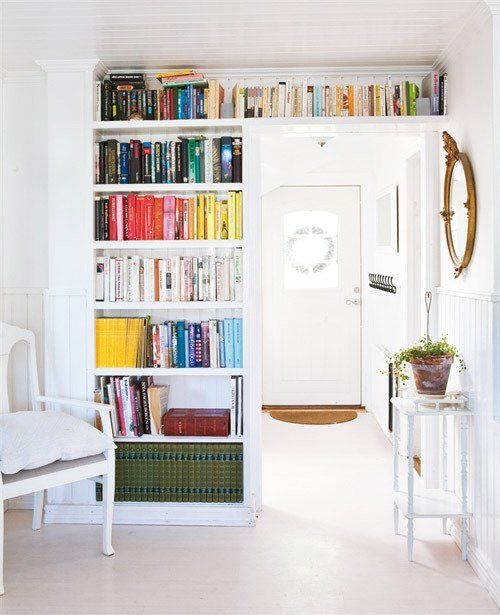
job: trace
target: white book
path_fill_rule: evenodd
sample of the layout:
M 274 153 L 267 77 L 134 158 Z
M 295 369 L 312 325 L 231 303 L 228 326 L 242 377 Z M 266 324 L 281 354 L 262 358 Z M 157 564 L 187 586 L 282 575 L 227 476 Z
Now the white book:
M 102 115 L 101 107 L 102 101 L 102 91 L 101 93 L 102 86 L 101 81 L 96 81 L 95 84 L 95 120 L 100 122 L 102 118 L 101 113 Z
M 202 265 L 203 269 L 202 274 L 202 283 L 203 301 L 209 301 L 210 294 L 209 293 L 208 279 L 209 269 L 209 258 L 206 254 L 202 258 Z
M 130 377 L 124 377 L 120 379 L 120 388 L 121 392 L 123 409 L 125 421 L 126 436 L 134 436 L 133 424 L 132 409 L 130 394 Z
M 172 301 L 172 259 L 166 259 L 165 264 L 165 301 Z
M 180 297 L 180 301 L 187 301 L 186 280 L 186 263 L 184 258 L 180 258 L 179 280 L 180 284 L 179 283 L 180 293 L 179 291 Z
M 231 375 L 230 382 L 230 435 L 235 437 L 236 433 L 236 377 Z
M 223 261 L 222 265 L 223 267 L 223 274 L 222 278 L 223 284 L 223 301 L 231 301 L 231 285 L 232 287 L 231 280 L 232 280 L 231 273 L 231 259 L 227 257 Z
M 130 301 L 131 293 L 130 268 L 129 265 L 130 260 L 129 257 L 123 257 L 123 271 L 124 301 Z
M 198 263 L 199 259 L 196 257 L 191 258 L 191 277 L 192 283 L 191 281 L 192 289 L 191 287 L 192 297 L 192 301 L 199 301 L 198 292 Z
M 278 117 L 285 117 L 286 95 L 286 82 L 279 82 L 278 87 Z
M 166 298 L 166 261 L 163 259 L 159 259 L 158 267 L 159 287 L 159 301 L 164 303 L 167 299 Z
M 216 260 L 216 275 L 215 279 L 216 295 L 216 300 L 221 301 L 225 300 L 224 285 L 224 264 L 222 260 L 218 258 Z
M 237 422 L 236 435 L 241 436 L 243 435 L 243 377 L 241 376 L 236 377 L 237 383 L 237 399 L 238 403 L 237 414 Z
M 203 282 L 203 260 L 200 258 L 196 260 L 198 260 L 198 264 L 197 283 L 198 287 L 197 292 L 197 296 L 199 301 L 203 301 L 204 299 Z
M 228 289 L 228 300 L 235 301 L 235 286 L 234 279 L 235 281 L 234 259 L 229 257 L 226 259 L 229 263 L 229 270 L 227 283 Z
M 95 297 L 95 301 L 105 301 L 105 257 L 96 257 L 95 274 L 95 288 L 94 293 Z
M 242 248 L 235 248 L 234 253 L 234 287 L 235 301 L 239 302 L 243 301 L 243 259 Z
M 104 301 L 106 302 L 110 301 L 110 257 L 104 257 Z
M 302 82 L 302 105 L 301 107 L 302 111 L 302 115 L 303 117 L 307 116 L 307 97 L 308 79 L 304 78 Z
M 174 256 L 172 260 L 172 277 L 171 275 L 172 283 L 172 301 L 179 301 L 179 280 L 180 260 L 180 256 Z
M 292 84 L 291 80 L 287 80 L 286 82 L 285 91 L 285 117 L 291 117 L 292 113 Z
M 154 258 L 149 258 L 148 261 L 148 297 L 147 301 L 154 302 L 155 298 L 154 270 Z
M 109 382 L 106 386 L 107 392 L 108 394 L 109 404 L 113 406 L 113 410 L 111 411 L 110 415 L 112 426 L 113 435 L 115 436 L 119 435 L 119 427 L 118 414 L 116 406 L 116 398 L 114 384 Z
M 218 356 L 217 333 L 217 320 L 209 320 L 209 335 L 210 357 L 210 368 L 218 368 Z
M 209 259 L 210 269 L 208 274 L 209 278 L 209 288 L 210 290 L 209 301 L 217 301 L 216 286 L 217 275 L 216 264 L 216 256 L 210 256 Z
M 123 274 L 123 258 L 118 256 L 115 260 L 116 265 L 115 278 L 115 301 L 124 301 Z
M 131 290 L 130 297 L 130 301 L 135 302 L 140 302 L 140 256 L 132 256 L 130 260 L 130 284 Z
M 116 258 L 110 258 L 109 269 L 109 302 L 116 302 Z

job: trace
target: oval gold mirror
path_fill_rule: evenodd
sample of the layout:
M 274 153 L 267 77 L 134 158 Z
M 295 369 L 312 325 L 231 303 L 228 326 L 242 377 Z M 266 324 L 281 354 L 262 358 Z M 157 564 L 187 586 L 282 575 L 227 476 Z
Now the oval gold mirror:
M 446 152 L 446 171 L 444 183 L 444 207 L 441 213 L 444 221 L 447 245 L 455 270 L 455 277 L 459 276 L 468 265 L 471 259 L 473 251 L 476 231 L 476 199 L 474 178 L 470 162 L 466 154 L 460 152 L 456 143 L 449 133 L 443 132 L 444 148 Z

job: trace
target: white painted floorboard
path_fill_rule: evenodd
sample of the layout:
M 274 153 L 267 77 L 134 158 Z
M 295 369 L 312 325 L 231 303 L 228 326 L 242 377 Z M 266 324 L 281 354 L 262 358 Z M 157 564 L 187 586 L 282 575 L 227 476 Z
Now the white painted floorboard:
M 441 521 L 417 521 L 414 563 L 407 562 L 405 538 L 392 534 L 391 448 L 371 415 L 363 415 L 355 422 L 331 426 L 305 426 L 284 424 L 264 416 L 264 510 L 255 528 L 219 528 L 116 526 L 114 532 L 115 557 L 107 558 L 100 555 L 100 526 L 50 525 L 32 533 L 29 511 L 9 511 L 6 515 L 5 579 L 6 595 L 0 599 L 0 613 L 129 614 L 289 614 L 443 614 L 450 615 L 495 613 L 499 612 L 470 567 L 460 559 L 460 552 L 450 537 L 441 535 Z

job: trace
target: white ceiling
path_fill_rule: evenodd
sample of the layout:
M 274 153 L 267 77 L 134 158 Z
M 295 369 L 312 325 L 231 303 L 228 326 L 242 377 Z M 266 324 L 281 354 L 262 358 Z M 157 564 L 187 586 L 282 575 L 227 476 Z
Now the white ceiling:
M 148 68 L 194 66 L 204 69 L 283 67 L 430 66 L 458 34 L 472 12 L 485 3 L 477 0 L 171 0 L 0 0 L 3 14 L 3 67 L 8 70 L 33 69 L 35 59 L 99 58 L 110 68 Z

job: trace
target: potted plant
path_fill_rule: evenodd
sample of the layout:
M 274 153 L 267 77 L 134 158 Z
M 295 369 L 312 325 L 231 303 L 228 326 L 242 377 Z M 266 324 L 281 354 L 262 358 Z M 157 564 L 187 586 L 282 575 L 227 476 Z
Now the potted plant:
M 417 391 L 420 395 L 441 397 L 445 395 L 452 363 L 456 357 L 459 362 L 460 371 L 466 369 L 464 361 L 457 349 L 448 342 L 444 335 L 439 341 L 433 341 L 425 335 L 416 345 L 398 352 L 388 358 L 389 363 L 393 364 L 394 373 L 398 376 L 401 381 L 407 381 L 409 376 L 406 370 L 407 364 L 411 365 Z

